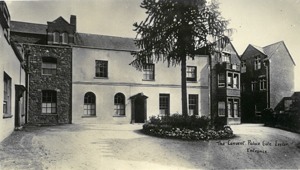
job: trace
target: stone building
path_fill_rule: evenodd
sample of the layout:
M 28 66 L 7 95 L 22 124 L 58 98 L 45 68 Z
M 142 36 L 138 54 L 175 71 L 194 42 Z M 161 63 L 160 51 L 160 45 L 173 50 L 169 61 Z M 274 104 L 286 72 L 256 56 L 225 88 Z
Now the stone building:
M 0 87 L 0 97 L 1 103 L 0 108 L 2 115 L 0 119 L 0 141 L 7 137 L 15 128 L 20 128 L 25 123 L 26 119 L 26 111 L 25 107 L 26 99 L 26 94 L 25 89 L 26 81 L 25 83 L 26 73 L 24 67 L 24 61 L 23 56 L 19 52 L 18 47 L 14 42 L 10 40 L 10 27 L 11 29 L 10 20 L 10 15 L 6 5 L 4 1 L 0 1 L 0 59 L 0 80 L 1 78 Z
M 46 124 L 71 123 L 72 111 L 71 113 L 72 105 L 71 97 L 72 87 L 72 50 L 71 46 L 74 41 L 74 36 L 76 29 L 73 23 L 76 19 L 75 15 L 70 17 L 72 22 L 70 24 L 62 18 L 60 17 L 52 22 L 48 22 L 47 25 L 13 21 L 11 23 L 11 34 L 12 40 L 18 43 L 21 47 L 26 60 L 26 65 L 28 69 L 28 95 L 29 93 L 28 102 L 28 123 L 33 124 Z
M 242 55 L 241 79 L 242 83 L 242 110 L 243 114 L 242 118 L 242 122 L 261 122 L 261 114 L 264 109 L 269 108 L 274 109 L 278 103 L 282 100 L 283 97 L 290 96 L 293 94 L 294 86 L 294 69 L 295 63 L 292 58 L 284 42 L 282 41 L 264 47 L 260 47 L 253 45 L 249 45 L 246 49 Z

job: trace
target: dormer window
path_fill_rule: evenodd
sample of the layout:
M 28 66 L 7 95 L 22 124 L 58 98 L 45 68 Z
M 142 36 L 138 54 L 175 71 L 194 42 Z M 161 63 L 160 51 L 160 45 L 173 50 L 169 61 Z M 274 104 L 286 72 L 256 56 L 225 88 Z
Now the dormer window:
M 58 32 L 54 32 L 53 35 L 53 43 L 58 44 L 60 39 L 60 34 Z
M 9 43 L 11 41 L 9 41 L 10 39 L 10 17 L 9 12 L 6 5 L 4 1 L 0 1 L 0 22 L 2 29 L 3 27 L 3 32 L 4 36 Z
M 62 44 L 68 44 L 68 33 L 65 32 L 61 34 L 62 40 Z

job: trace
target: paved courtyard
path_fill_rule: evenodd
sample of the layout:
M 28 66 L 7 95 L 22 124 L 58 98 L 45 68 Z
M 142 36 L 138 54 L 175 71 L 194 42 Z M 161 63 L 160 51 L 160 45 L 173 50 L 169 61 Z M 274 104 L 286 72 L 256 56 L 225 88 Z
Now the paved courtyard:
M 208 169 L 263 168 L 287 168 L 300 169 L 300 135 L 282 130 L 265 127 L 261 125 L 255 125 L 247 124 L 232 126 L 234 132 L 237 136 L 232 140 L 200 141 L 194 142 L 188 141 L 164 139 L 144 135 L 140 130 L 143 126 L 140 124 L 130 125 L 73 124 L 71 125 L 66 125 L 46 127 L 27 127 L 20 131 L 16 131 L 9 137 L 0 144 L 0 169 L 60 169 L 64 170 L 71 169 L 99 169 L 104 170 L 117 169 L 146 169 L 168 169 L 172 170 L 177 169 Z

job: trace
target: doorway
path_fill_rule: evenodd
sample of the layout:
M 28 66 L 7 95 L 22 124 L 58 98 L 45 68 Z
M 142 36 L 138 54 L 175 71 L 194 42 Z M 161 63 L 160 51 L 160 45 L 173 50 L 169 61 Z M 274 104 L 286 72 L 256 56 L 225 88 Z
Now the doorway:
M 132 105 L 132 118 L 131 123 L 145 123 L 145 122 L 147 118 L 147 96 L 143 95 L 143 93 L 138 93 L 140 94 L 135 95 L 131 97 L 130 97 Z

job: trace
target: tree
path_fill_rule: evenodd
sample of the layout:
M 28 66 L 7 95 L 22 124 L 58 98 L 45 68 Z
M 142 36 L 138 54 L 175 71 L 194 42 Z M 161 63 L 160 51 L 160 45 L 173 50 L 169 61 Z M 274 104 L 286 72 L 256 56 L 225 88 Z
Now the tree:
M 208 4 L 205 0 L 143 0 L 140 7 L 146 9 L 146 14 L 148 15 L 145 20 L 138 23 L 134 23 L 135 30 L 137 33 L 135 43 L 139 49 L 138 51 L 132 53 L 135 59 L 131 64 L 138 69 L 141 70 L 144 64 L 151 62 L 167 61 L 169 66 L 181 65 L 181 81 L 182 103 L 182 115 L 188 116 L 187 101 L 186 65 L 187 58 L 193 59 L 198 53 L 200 49 L 206 49 L 209 53 L 213 52 L 216 46 L 216 41 L 222 40 L 225 44 L 229 39 L 224 35 L 226 34 L 228 21 L 222 18 L 220 13 L 218 10 L 218 4 L 214 1 Z

